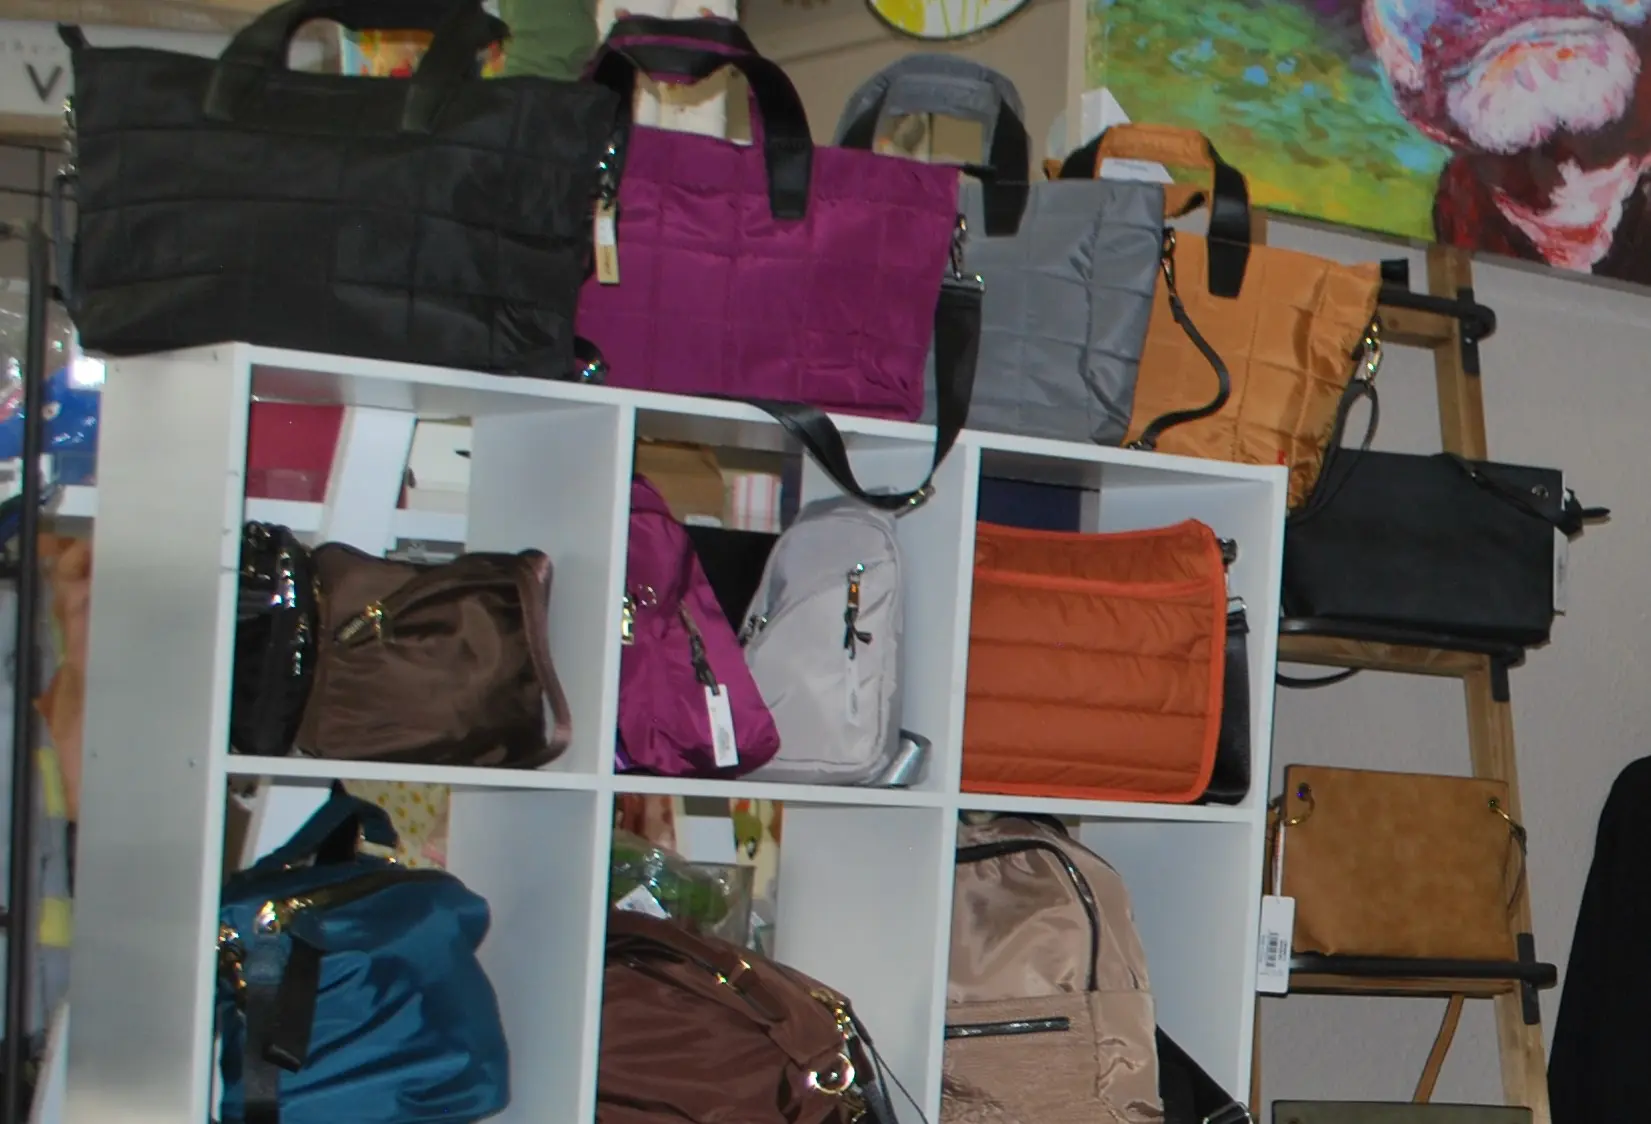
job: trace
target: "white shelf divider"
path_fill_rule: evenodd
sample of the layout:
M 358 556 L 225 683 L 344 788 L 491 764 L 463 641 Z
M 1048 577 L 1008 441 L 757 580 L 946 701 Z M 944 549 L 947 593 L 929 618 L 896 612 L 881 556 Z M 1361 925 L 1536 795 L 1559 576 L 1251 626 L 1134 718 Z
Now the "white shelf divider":
M 935 496 L 898 524 L 907 567 L 903 725 L 933 739 L 928 776 L 910 791 L 613 775 L 612 764 L 632 447 L 638 434 L 757 449 L 784 448 L 783 431 L 758 410 L 730 403 L 229 345 L 109 365 L 98 490 L 66 489 L 59 518 L 97 516 L 84 786 L 66 1119 L 72 1124 L 165 1124 L 206 1119 L 225 780 L 238 774 L 312 790 L 338 777 L 452 785 L 449 867 L 491 902 L 494 923 L 482 953 L 511 1039 L 514 1097 L 500 1124 L 588 1124 L 594 1114 L 612 798 L 626 792 L 782 800 L 787 804 L 776 935 L 781 959 L 849 994 L 916 1106 L 901 1106 L 901 1124 L 939 1118 L 954 838 L 959 810 L 1037 811 L 1077 819 L 1080 836 L 1126 876 L 1147 950 L 1161 1022 L 1233 1093 L 1247 1089 L 1285 496 L 1284 471 L 968 432 L 937 475 Z M 1087 526 L 1111 531 L 1199 518 L 1241 545 L 1232 584 L 1251 612 L 1253 793 L 1239 806 L 1185 806 L 994 796 L 959 792 L 975 513 L 983 474 L 1088 487 Z M 464 541 L 471 550 L 544 549 L 554 561 L 550 645 L 574 715 L 574 744 L 557 762 L 533 772 L 371 762 L 233 756 L 227 752 L 230 660 L 242 515 L 382 550 L 399 537 Z M 353 407 L 330 504 L 242 503 L 248 396 Z M 395 511 L 407 441 L 417 417 L 475 419 L 468 515 Z M 932 428 L 877 419 L 837 418 L 862 484 L 906 490 L 921 480 L 932 455 Z M 830 493 L 830 483 L 810 464 L 803 475 L 805 499 Z M 406 534 L 416 520 L 444 534 Z

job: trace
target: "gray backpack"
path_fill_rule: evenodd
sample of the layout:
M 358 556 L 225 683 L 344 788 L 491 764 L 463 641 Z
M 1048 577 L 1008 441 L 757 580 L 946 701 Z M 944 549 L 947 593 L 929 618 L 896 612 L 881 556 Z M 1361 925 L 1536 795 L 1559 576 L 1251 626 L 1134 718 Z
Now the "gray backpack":
M 845 496 L 808 503 L 774 546 L 741 632 L 746 661 L 780 732 L 779 755 L 747 776 L 753 780 L 846 785 L 883 783 L 902 752 L 900 666 L 903 619 L 903 567 L 892 515 Z
M 992 180 L 986 184 L 965 178 L 959 204 L 968 224 L 964 266 L 986 280 L 979 358 L 968 422 L 970 428 L 1073 441 L 1120 445 L 1130 425 L 1138 367 L 1145 343 L 1163 246 L 1164 194 L 1158 183 L 1085 179 L 1029 183 L 1030 149 L 1019 95 L 1006 77 L 975 62 L 947 54 L 911 54 L 876 74 L 850 97 L 837 129 L 835 144 L 871 150 L 882 122 L 906 115 L 935 115 L 980 123 Z M 934 421 L 933 378 L 923 420 Z

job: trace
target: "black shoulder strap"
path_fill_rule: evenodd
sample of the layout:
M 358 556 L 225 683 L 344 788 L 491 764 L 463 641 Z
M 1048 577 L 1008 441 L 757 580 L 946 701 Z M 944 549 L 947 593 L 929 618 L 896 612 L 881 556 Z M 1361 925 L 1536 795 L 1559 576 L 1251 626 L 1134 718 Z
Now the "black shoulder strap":
M 829 415 L 812 405 L 789 401 L 722 395 L 714 396 L 751 405 L 769 414 L 791 434 L 842 491 L 877 509 L 896 512 L 923 504 L 932 493 L 932 480 L 966 424 L 974 384 L 979 347 L 984 286 L 978 278 L 951 272 L 943 282 L 936 307 L 933 339 L 937 404 L 935 444 L 931 464 L 923 481 L 909 492 L 868 492 L 856 479 L 842 436 Z M 606 367 L 594 345 L 580 338 L 576 347 L 580 368 L 570 376 L 581 381 L 598 381 Z
M 1160 1027 L 1155 1033 L 1160 1072 L 1160 1086 L 1164 1101 L 1165 1124 L 1253 1124 L 1253 1119 L 1247 1107 L 1233 1097 L 1217 1082 Z

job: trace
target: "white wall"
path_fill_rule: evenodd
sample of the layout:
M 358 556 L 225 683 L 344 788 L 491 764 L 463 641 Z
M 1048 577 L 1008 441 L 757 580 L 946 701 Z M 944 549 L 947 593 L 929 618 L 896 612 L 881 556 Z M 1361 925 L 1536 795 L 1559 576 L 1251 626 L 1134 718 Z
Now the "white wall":
M 1491 458 L 1562 469 L 1585 502 L 1613 508 L 1612 522 L 1592 528 L 1573 545 L 1569 612 L 1556 622 L 1553 641 L 1511 674 L 1524 807 L 1530 836 L 1529 870 L 1539 956 L 1564 968 L 1602 801 L 1620 768 L 1651 751 L 1651 700 L 1638 659 L 1650 633 L 1651 597 L 1643 560 L 1651 553 L 1651 514 L 1645 501 L 1647 424 L 1651 422 L 1651 293 L 1617 291 L 1562 276 L 1481 262 L 1476 265 L 1476 295 L 1498 312 L 1499 330 L 1481 349 Z M 1341 686 L 1305 691 L 1280 689 L 1275 728 L 1273 791 L 1278 792 L 1283 764 L 1305 762 L 1417 771 L 1466 772 L 1468 759 L 1462 691 L 1458 681 L 1366 672 Z M 1265 1095 L 1274 1098 L 1408 1099 L 1428 1052 L 1444 1001 L 1294 997 L 1264 1002 Z M 1383 411 L 1377 447 L 1410 453 L 1438 450 L 1438 421 L 1430 354 L 1392 347 L 1379 377 Z M 1491 1004 L 1470 1001 L 1434 1100 L 1500 1102 L 1500 1087 Z M 1270 241 L 1348 261 L 1400 256 L 1382 242 L 1273 222 Z M 1545 1027 L 1551 1036 L 1559 995 L 1556 989 L 1543 997 Z M 1419 282 L 1427 275 L 1418 253 L 1411 268 Z

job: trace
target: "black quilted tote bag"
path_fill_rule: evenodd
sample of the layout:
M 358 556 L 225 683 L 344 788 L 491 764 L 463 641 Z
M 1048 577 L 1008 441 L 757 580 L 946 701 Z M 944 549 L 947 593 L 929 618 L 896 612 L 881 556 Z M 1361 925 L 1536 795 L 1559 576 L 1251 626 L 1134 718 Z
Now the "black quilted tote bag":
M 477 55 L 509 30 L 473 0 L 289 0 L 268 10 L 238 34 L 218 60 L 146 48 L 88 46 L 76 28 L 62 28 L 74 59 L 75 168 L 69 179 L 79 213 L 73 245 L 59 233 L 59 279 L 85 348 L 111 355 L 130 355 L 230 341 L 543 377 L 565 377 L 574 369 L 574 305 L 590 264 L 593 209 L 600 163 L 625 119 L 616 94 L 598 85 L 524 77 L 482 80 Z M 433 30 L 431 47 L 410 80 L 293 72 L 286 62 L 295 33 L 316 18 L 352 27 Z

